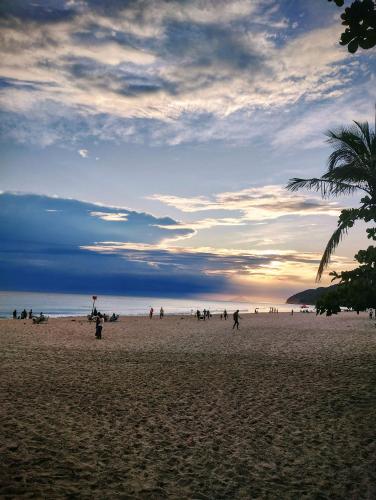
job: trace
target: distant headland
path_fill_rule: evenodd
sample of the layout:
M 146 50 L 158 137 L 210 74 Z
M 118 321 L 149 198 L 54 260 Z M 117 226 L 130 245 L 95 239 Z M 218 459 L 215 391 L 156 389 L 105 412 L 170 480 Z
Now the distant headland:
M 289 297 L 286 301 L 287 304 L 315 304 L 316 302 L 322 294 L 331 289 L 333 289 L 338 285 L 333 285 L 326 287 L 319 287 L 315 289 L 308 289 L 293 295 Z

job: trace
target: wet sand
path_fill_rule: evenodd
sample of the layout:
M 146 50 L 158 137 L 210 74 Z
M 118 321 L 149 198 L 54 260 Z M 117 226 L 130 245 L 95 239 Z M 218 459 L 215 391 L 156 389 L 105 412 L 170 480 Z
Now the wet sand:
M 205 323 L 192 317 L 123 318 L 115 324 L 105 323 L 102 341 L 94 338 L 94 325 L 80 318 L 54 319 L 43 325 L 33 325 L 27 320 L 0 320 L 1 392 L 0 446 L 2 458 L 0 484 L 0 498 L 175 498 L 179 499 L 286 498 L 376 498 L 376 327 L 366 316 L 347 313 L 329 318 L 297 313 L 293 317 L 287 314 L 243 315 L 239 332 L 231 330 L 232 322 L 213 318 Z

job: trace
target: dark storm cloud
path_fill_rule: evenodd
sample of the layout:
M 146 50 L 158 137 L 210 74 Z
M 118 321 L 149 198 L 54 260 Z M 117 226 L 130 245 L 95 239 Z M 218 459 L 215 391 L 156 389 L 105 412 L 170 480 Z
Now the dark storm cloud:
M 131 211 L 123 208 L 105 207 L 90 203 L 74 200 L 34 195 L 22 195 L 3 193 L 0 197 L 0 215 L 1 233 L 5 242 L 19 241 L 20 240 L 34 244 L 40 242 L 75 246 L 91 244 L 96 241 L 113 241 L 156 242 L 165 237 L 185 236 L 193 233 L 193 230 L 185 229 L 165 229 L 161 226 L 177 225 L 175 220 L 168 218 L 157 218 L 149 214 Z
M 176 226 L 176 221 L 167 217 L 157 218 L 149 214 L 111 207 L 105 207 L 75 200 L 64 199 L 33 195 L 20 195 L 5 193 L 0 195 L 0 231 L 2 235 L 2 245 L 0 253 L 0 288 L 4 290 L 20 290 L 88 292 L 95 290 L 101 293 L 112 293 L 142 295 L 188 295 L 200 293 L 208 293 L 226 287 L 226 278 L 219 276 L 213 276 L 207 280 L 188 269 L 182 270 L 175 266 L 173 261 L 165 260 L 166 267 L 162 268 L 151 265 L 149 260 L 135 259 L 134 253 L 127 255 L 109 254 L 105 255 L 79 248 L 83 245 L 93 244 L 98 241 L 158 242 L 164 237 L 175 237 L 188 235 L 194 231 L 187 229 L 164 229 L 171 225 Z
M 232 275 L 245 276 L 251 271 L 254 276 L 263 275 L 265 268 L 273 262 L 306 264 L 316 264 L 316 259 L 304 254 L 283 254 L 254 255 L 243 252 L 179 248 L 173 245 L 177 239 L 193 234 L 193 229 L 179 228 L 179 224 L 169 217 L 157 218 L 149 214 L 131 211 L 127 209 L 96 205 L 82 201 L 34 195 L 22 195 L 3 193 L 0 197 L 0 231 L 2 235 L 2 245 L 0 253 L 0 290 L 64 291 L 88 292 L 94 289 L 102 293 L 112 293 L 140 295 L 191 295 L 201 293 L 232 293 L 236 288 L 231 279 Z
M 2 0 L 0 4 L 0 18 L 17 18 L 21 20 L 29 20 L 40 23 L 51 22 L 58 22 L 70 20 L 76 13 L 75 9 L 70 6 L 70 2 L 62 0 Z

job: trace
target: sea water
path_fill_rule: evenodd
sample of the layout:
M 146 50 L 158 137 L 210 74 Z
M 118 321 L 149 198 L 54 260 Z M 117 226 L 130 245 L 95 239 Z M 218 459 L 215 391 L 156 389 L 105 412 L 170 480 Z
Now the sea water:
M 212 314 L 221 314 L 225 308 L 229 314 L 238 308 L 242 313 L 254 312 L 257 307 L 259 312 L 269 312 L 270 307 L 278 308 L 279 312 L 283 312 L 301 309 L 298 305 L 294 306 L 290 304 L 258 303 L 227 301 L 203 300 L 196 298 L 138 297 L 102 295 L 97 297 L 95 304 L 98 311 L 109 314 L 115 313 L 122 315 L 148 315 L 151 306 L 158 315 L 162 306 L 166 315 L 179 314 L 186 315 L 195 314 L 196 310 L 209 309 Z M 0 292 L 0 317 L 11 317 L 15 308 L 18 315 L 25 308 L 28 312 L 31 308 L 36 316 L 41 312 L 52 317 L 69 316 L 84 316 L 92 312 L 93 302 L 91 295 L 77 294 L 23 292 Z

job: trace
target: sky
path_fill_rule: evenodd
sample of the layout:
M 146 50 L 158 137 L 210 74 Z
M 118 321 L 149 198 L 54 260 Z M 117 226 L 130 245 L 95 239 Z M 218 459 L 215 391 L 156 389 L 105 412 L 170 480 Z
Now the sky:
M 355 121 L 374 120 L 376 51 L 358 51 L 354 56 L 339 44 L 341 9 L 324 0 L 131 0 L 4 0 L 0 6 L 0 235 L 0 289 L 181 297 L 195 296 L 254 301 L 283 301 L 296 292 L 317 286 L 315 278 L 319 260 L 342 208 L 357 205 L 360 197 L 323 200 L 313 192 L 291 193 L 284 188 L 290 178 L 319 176 L 324 172 L 330 151 L 324 132 Z M 328 271 L 354 268 L 353 254 L 368 243 L 361 223 L 344 238 L 333 257 Z M 330 283 L 326 272 L 321 284 Z

